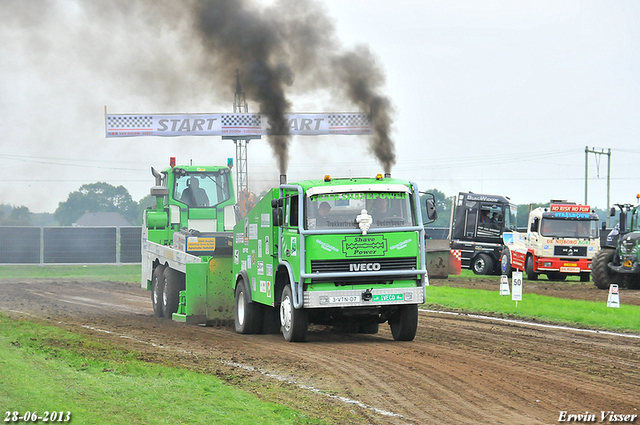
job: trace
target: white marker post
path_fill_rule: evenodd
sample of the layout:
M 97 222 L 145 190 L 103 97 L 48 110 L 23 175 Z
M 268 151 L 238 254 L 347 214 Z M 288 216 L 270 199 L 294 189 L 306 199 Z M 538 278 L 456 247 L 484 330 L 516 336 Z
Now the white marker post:
M 516 301 L 516 308 L 519 301 L 523 300 L 522 299 L 522 271 L 513 271 L 512 274 L 512 300 Z
M 607 303 L 607 307 L 619 308 L 620 306 L 619 293 L 619 289 L 617 284 L 611 284 L 609 288 L 609 291 Z
M 508 277 L 507 275 L 503 275 L 501 276 L 500 285 L 500 296 L 506 295 L 510 295 L 510 290 L 508 281 Z

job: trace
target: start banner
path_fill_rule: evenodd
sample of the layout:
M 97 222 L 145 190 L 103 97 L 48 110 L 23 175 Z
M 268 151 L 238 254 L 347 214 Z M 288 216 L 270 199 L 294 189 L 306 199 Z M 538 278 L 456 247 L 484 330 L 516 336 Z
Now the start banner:
M 259 136 L 271 134 L 272 124 L 267 114 L 113 114 L 105 114 L 106 137 L 165 136 Z M 285 114 L 290 135 L 330 135 L 334 134 L 357 135 L 368 135 L 373 133 L 370 114 L 361 113 L 324 113 L 320 114 Z

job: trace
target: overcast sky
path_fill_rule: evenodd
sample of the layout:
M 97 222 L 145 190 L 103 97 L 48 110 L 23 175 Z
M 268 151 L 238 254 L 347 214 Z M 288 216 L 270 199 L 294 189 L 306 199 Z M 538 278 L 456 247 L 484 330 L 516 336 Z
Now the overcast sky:
M 374 56 L 387 81 L 383 89 L 395 108 L 392 131 L 397 157 L 392 176 L 416 181 L 422 189 L 435 188 L 450 196 L 465 191 L 509 196 L 517 204 L 562 199 L 585 202 L 585 148 L 611 150 L 611 202 L 633 203 L 640 188 L 640 5 L 638 1 L 531 1 L 327 0 L 317 2 L 334 26 L 336 37 L 344 48 L 365 45 Z M 104 113 L 176 113 L 232 112 L 234 77 L 212 57 L 205 57 L 198 38 L 189 37 L 188 10 L 176 11 L 180 1 L 166 2 L 174 7 L 154 7 L 163 1 L 0 0 L 0 203 L 26 206 L 33 212 L 54 212 L 58 205 L 83 184 L 102 181 L 127 187 L 135 201 L 145 197 L 154 183 L 149 167 L 164 168 L 172 155 L 181 163 L 223 165 L 236 154 L 233 143 L 218 137 L 160 138 L 146 137 L 105 139 Z M 382 171 L 382 167 L 368 151 L 366 138 L 352 136 L 298 137 L 291 140 L 288 173 L 289 181 L 332 176 L 370 176 Z M 331 93 L 305 90 L 306 79 L 294 77 L 291 94 L 292 112 L 358 111 L 355 106 Z M 248 143 L 249 185 L 257 193 L 278 183 L 278 167 L 266 140 Z M 606 207 L 607 156 L 589 154 L 588 203 L 593 206 Z M 207 63 L 210 73 L 220 70 L 217 81 L 203 76 L 202 64 Z M 248 98 L 249 112 L 259 112 L 255 102 Z

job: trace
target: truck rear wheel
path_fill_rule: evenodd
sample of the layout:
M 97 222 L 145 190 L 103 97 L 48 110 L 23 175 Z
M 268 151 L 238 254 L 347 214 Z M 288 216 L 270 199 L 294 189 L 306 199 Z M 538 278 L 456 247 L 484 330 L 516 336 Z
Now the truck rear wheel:
M 159 317 L 163 317 L 162 304 L 162 300 L 164 284 L 164 280 L 163 275 L 165 266 L 159 265 L 153 270 L 152 281 L 152 289 L 151 296 L 154 316 Z
M 531 255 L 530 255 L 526 257 L 525 269 L 526 273 L 529 280 L 537 280 L 538 278 L 538 274 L 534 271 L 533 266 L 533 259 Z
M 401 341 L 412 341 L 415 337 L 417 331 L 418 319 L 418 307 L 416 303 L 411 305 L 401 305 L 396 313 L 389 319 L 389 323 L 394 340 Z
M 262 305 L 254 302 L 249 302 L 245 287 L 244 280 L 240 279 L 236 285 L 235 296 L 235 329 L 237 333 L 244 334 L 253 334 L 260 333 L 262 325 Z
M 599 289 L 608 290 L 611 283 L 617 283 L 621 280 L 619 274 L 613 271 L 608 267 L 608 263 L 613 261 L 613 259 L 616 253 L 615 249 L 602 249 L 597 252 L 592 261 L 592 279 L 595 286 Z
M 280 319 L 283 335 L 286 341 L 293 342 L 301 342 L 305 340 L 308 328 L 308 315 L 306 310 L 294 308 L 294 304 L 291 287 L 292 286 L 288 285 L 283 289 L 280 307 Z
M 492 258 L 485 254 L 478 254 L 473 260 L 472 265 L 472 269 L 475 274 L 480 275 L 485 275 L 490 274 L 493 270 L 494 266 Z
M 174 312 L 177 312 L 179 304 L 179 292 L 185 289 L 185 282 L 184 274 L 176 270 L 166 267 L 163 274 L 164 280 L 164 285 L 162 293 L 162 308 L 164 317 L 171 319 Z

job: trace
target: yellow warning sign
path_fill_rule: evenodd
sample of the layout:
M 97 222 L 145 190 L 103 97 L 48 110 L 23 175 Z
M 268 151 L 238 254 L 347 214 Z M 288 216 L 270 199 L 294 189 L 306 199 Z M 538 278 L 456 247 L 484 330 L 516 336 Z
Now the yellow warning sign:
M 187 239 L 187 251 L 215 251 L 215 237 L 191 237 Z

